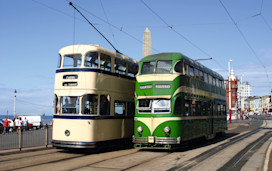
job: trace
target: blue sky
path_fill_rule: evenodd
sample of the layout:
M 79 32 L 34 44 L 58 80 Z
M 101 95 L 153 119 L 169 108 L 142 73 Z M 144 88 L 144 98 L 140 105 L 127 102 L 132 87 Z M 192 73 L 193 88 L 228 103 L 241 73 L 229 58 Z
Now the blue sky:
M 143 33 L 146 27 L 151 31 L 153 54 L 164 52 L 180 52 L 193 59 L 213 57 L 211 61 L 201 61 L 201 63 L 213 69 L 223 75 L 227 80 L 228 70 L 228 60 L 232 59 L 231 65 L 239 79 L 243 76 L 243 81 L 247 81 L 253 86 L 252 95 L 262 96 L 269 94 L 271 89 L 272 75 L 272 1 L 266 0 L 221 0 L 223 7 L 219 0 L 143 0 L 136 0 L 132 1 L 124 0 L 78 0 L 73 2 L 81 11 L 112 43 L 119 51 L 133 58 L 140 60 L 142 56 L 142 43 Z M 113 50 L 111 46 L 89 25 L 83 19 L 69 4 L 67 0 L 0 0 L 0 114 L 13 114 L 13 91 L 17 89 L 17 113 L 44 113 L 49 116 L 53 113 L 54 83 L 54 77 L 58 59 L 58 51 L 63 47 L 73 44 L 98 44 L 103 47 Z M 149 6 L 158 16 L 151 12 Z M 255 17 L 251 17 L 257 14 L 262 14 Z

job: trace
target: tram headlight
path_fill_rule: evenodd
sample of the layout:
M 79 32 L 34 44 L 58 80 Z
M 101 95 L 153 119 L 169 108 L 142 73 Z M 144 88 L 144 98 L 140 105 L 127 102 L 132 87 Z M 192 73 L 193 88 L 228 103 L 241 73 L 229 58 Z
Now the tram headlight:
M 137 129 L 137 130 L 140 134 L 143 130 L 143 127 L 142 126 L 138 126 Z
M 163 130 L 164 130 L 165 133 L 170 133 L 170 129 L 171 130 L 169 126 L 165 126 Z

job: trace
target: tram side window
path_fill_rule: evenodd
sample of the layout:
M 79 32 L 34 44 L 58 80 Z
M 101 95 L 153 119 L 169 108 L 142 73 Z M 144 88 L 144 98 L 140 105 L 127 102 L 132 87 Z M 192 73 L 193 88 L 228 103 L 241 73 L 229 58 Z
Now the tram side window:
M 174 114 L 177 115 L 181 115 L 182 111 L 182 101 L 181 97 L 178 97 L 175 102 L 174 110 Z
M 114 106 L 115 110 L 114 114 L 117 115 L 125 115 L 126 107 L 126 103 L 123 101 L 115 101 Z
M 183 73 L 183 65 L 182 61 L 179 61 L 175 66 L 174 70 L 179 73 Z
M 135 103 L 133 102 L 128 102 L 127 105 L 127 115 L 131 115 L 134 116 L 135 114 Z
M 194 68 L 190 66 L 189 67 L 189 72 L 190 76 L 192 76 L 193 78 L 194 74 Z
M 103 70 L 107 71 L 111 71 L 111 57 L 110 56 L 105 54 L 101 54 L 100 57 L 100 69 Z
M 155 61 L 152 61 L 148 62 L 144 62 L 142 65 L 141 74 L 150 74 L 154 73 L 154 71 Z
M 96 52 L 88 52 L 86 56 L 85 57 L 84 65 L 85 67 L 89 67 L 98 68 L 98 53 Z
M 189 66 L 186 64 L 184 64 L 185 75 L 189 75 Z
M 170 73 L 171 71 L 172 65 L 172 61 L 158 61 L 157 64 L 156 71 L 154 72 L 159 73 Z
M 61 100 L 60 99 L 62 106 L 62 113 L 67 114 L 78 114 L 79 112 L 79 97 L 77 96 L 64 96 L 60 98 Z
M 89 94 L 85 95 L 84 95 L 82 99 L 81 110 L 82 114 L 97 114 L 98 97 L 97 95 Z
M 217 106 L 217 115 L 221 115 L 221 105 L 219 103 Z
M 82 58 L 81 54 L 73 54 L 71 55 L 65 55 L 64 57 L 63 66 L 64 68 L 71 67 L 80 67 L 81 65 L 81 58 Z
M 184 111 L 186 116 L 190 116 L 191 114 L 191 101 L 187 100 L 185 100 L 184 107 L 185 111 Z
M 208 81 L 210 82 L 208 83 L 212 85 L 212 76 L 210 75 L 208 75 L 209 80 Z
M 199 71 L 199 76 L 200 80 L 204 81 L 204 75 L 202 71 Z
M 199 70 L 195 68 L 194 72 L 195 70 L 195 76 L 198 80 L 199 78 Z
M 110 102 L 107 97 L 106 95 L 101 95 L 100 98 L 100 115 L 110 115 Z
M 226 115 L 226 106 L 225 105 L 221 105 L 221 109 L 222 115 Z
M 115 66 L 115 72 L 120 74 L 125 75 L 126 73 L 126 63 L 123 61 L 117 58 L 115 58 L 115 63 L 114 68 Z
M 54 113 L 57 114 L 60 112 L 60 102 L 57 95 L 55 95 L 54 106 L 54 110 L 55 108 Z
M 62 57 L 59 53 L 59 56 L 58 61 L 57 68 L 60 68 L 61 67 Z
M 207 84 L 208 82 L 208 77 L 207 73 L 204 73 L 204 80 Z
M 136 64 L 128 63 L 128 76 L 133 77 L 135 77 L 138 71 L 138 65 Z

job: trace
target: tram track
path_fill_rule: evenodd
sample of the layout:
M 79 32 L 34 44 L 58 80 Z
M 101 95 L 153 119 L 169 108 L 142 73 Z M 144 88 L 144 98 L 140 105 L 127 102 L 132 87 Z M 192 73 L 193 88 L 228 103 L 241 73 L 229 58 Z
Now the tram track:
M 159 150 L 153 151 L 149 150 L 127 149 L 115 149 L 110 150 L 90 153 L 86 152 L 76 152 L 63 150 L 53 149 L 38 151 L 33 151 L 15 154 L 11 154 L 0 156 L 0 170 L 59 170 L 106 170 L 110 169 L 121 170 L 190 170 L 206 170 L 205 167 L 213 165 L 210 162 L 216 159 L 224 157 L 226 149 L 227 150 L 236 152 L 234 153 L 218 165 L 211 170 L 238 170 L 243 166 L 253 152 L 254 153 L 272 134 L 271 130 L 266 128 L 260 128 L 236 134 L 235 132 L 230 132 L 224 137 L 218 138 L 200 143 L 197 141 L 179 150 L 171 151 L 163 151 Z M 234 150 L 235 145 L 240 147 Z

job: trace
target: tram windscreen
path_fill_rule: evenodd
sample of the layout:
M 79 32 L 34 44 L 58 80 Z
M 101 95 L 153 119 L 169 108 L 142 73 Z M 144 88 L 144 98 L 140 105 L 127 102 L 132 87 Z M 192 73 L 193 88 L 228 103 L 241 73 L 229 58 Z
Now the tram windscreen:
M 141 75 L 142 74 L 152 74 L 154 71 L 155 61 L 152 61 L 148 62 L 144 62 L 142 65 Z
M 155 73 L 158 74 L 166 73 L 170 73 L 172 68 L 172 61 L 170 60 L 159 60 L 158 62 L 157 60 L 157 65 L 155 61 L 144 62 L 142 65 L 141 75 L 142 74 L 151 74 Z
M 159 61 L 157 62 L 156 71 L 154 72 L 159 73 L 170 73 L 171 71 L 172 65 L 172 61 L 168 60 L 169 61 Z
M 63 66 L 64 68 L 73 67 L 80 67 L 81 65 L 81 58 L 82 58 L 81 54 L 72 54 L 70 55 L 65 55 L 64 57 Z

